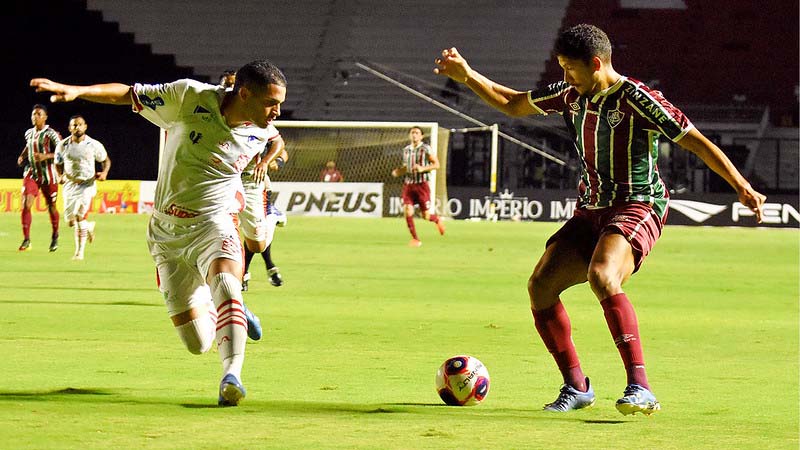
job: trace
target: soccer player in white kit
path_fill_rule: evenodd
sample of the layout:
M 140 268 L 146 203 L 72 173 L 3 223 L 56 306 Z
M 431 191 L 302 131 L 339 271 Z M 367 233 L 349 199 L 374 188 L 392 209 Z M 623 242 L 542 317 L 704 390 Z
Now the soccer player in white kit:
M 268 175 L 268 170 L 279 170 L 288 159 L 288 154 L 285 149 L 285 143 L 278 130 L 271 124 L 268 129 L 270 136 L 264 150 L 257 158 L 253 158 L 243 171 L 241 176 L 245 197 L 245 207 L 239 214 L 239 223 L 244 239 L 244 271 L 242 281 L 242 290 L 247 291 L 250 278 L 249 266 L 255 253 L 260 253 L 267 264 L 267 273 L 270 278 L 270 282 L 275 286 L 279 286 L 283 283 L 279 270 L 271 260 L 270 246 L 273 239 L 276 226 L 284 226 L 286 222 L 286 216 L 269 203 L 269 195 L 271 191 L 271 182 Z M 220 86 L 232 91 L 236 78 L 236 72 L 228 69 L 220 77 Z M 269 207 L 270 213 L 266 214 Z
M 106 181 L 111 165 L 111 161 L 103 144 L 86 134 L 87 124 L 84 118 L 78 114 L 70 118 L 68 129 L 71 135 L 58 143 L 55 153 L 55 165 L 59 178 L 59 182 L 64 184 L 64 217 L 70 227 L 74 227 L 75 251 L 72 260 L 83 260 L 86 242 L 93 242 L 95 223 L 87 220 L 91 203 L 97 192 L 95 181 Z M 95 171 L 95 162 L 103 164 L 100 172 Z
M 133 106 L 134 111 L 166 130 L 167 135 L 158 174 L 153 213 L 148 227 L 147 242 L 157 267 L 160 288 L 176 331 L 189 351 L 198 355 L 209 350 L 215 338 L 222 363 L 222 379 L 219 386 L 218 405 L 235 406 L 245 397 L 246 391 L 241 380 L 248 326 L 257 325 L 257 321 L 249 320 L 241 295 L 242 247 L 233 216 L 245 206 L 240 174 L 250 161 L 264 149 L 269 136 L 268 125 L 280 115 L 280 106 L 286 97 L 286 79 L 282 72 L 270 62 L 262 60 L 249 63 L 238 70 L 234 90 L 226 92 L 223 87 L 187 80 L 155 85 L 139 84 L 132 86 L 116 83 L 81 86 L 67 85 L 40 78 L 31 80 L 31 85 L 39 92 L 52 92 L 51 101 L 71 101 L 79 98 L 94 102 Z

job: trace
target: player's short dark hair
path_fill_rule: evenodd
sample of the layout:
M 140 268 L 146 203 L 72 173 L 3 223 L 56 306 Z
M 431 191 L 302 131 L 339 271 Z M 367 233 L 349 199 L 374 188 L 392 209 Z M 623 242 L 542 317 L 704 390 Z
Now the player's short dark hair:
M 70 121 L 80 118 L 85 120 L 85 119 L 81 114 L 77 114 L 70 117 Z
M 263 87 L 270 84 L 286 87 L 287 83 L 285 76 L 280 69 L 268 60 L 257 60 L 249 63 L 240 68 L 236 73 L 236 79 L 233 91 L 237 93 L 242 86 L 258 86 Z
M 425 133 L 424 130 L 419 126 L 412 126 L 409 130 L 409 132 L 414 129 L 418 129 L 424 137 Z
M 44 111 L 46 115 L 48 112 L 48 111 L 46 106 L 42 104 L 35 104 L 32 108 L 32 110 L 40 109 Z
M 556 41 L 555 46 L 555 54 L 572 59 L 577 59 L 588 63 L 596 56 L 605 61 L 610 61 L 612 50 L 611 44 L 607 34 L 597 27 L 593 25 L 585 24 L 580 24 L 571 27 L 561 32 Z

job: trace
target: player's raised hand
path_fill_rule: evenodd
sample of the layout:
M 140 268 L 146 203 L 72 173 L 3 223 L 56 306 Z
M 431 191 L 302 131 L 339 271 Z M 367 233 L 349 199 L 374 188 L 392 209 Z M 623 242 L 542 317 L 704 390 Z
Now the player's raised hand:
M 35 78 L 30 81 L 30 86 L 35 88 L 35 92 L 53 92 L 49 100 L 54 103 L 59 102 L 69 102 L 75 100 L 79 94 L 78 87 L 55 82 L 45 78 Z
M 741 203 L 747 207 L 756 214 L 756 216 L 758 223 L 762 223 L 763 208 L 766 198 L 766 196 L 756 191 L 748 184 L 738 194 L 740 203 Z
M 467 62 L 459 53 L 455 47 L 450 47 L 452 48 L 442 50 L 441 56 L 435 60 L 437 67 L 433 69 L 435 74 L 447 76 L 457 82 L 464 83 L 467 81 L 471 69 Z

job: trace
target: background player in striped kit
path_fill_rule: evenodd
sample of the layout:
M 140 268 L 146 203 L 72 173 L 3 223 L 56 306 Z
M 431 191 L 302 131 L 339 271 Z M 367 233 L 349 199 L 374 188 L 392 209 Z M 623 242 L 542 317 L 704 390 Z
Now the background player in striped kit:
M 658 154 L 658 136 L 663 135 L 699 157 L 735 189 L 741 203 L 753 210 L 760 222 L 765 197 L 753 189 L 719 148 L 702 135 L 681 112 L 656 91 L 633 79 L 618 74 L 611 65 L 611 44 L 605 33 L 596 27 L 582 24 L 567 29 L 560 34 L 555 44 L 555 54 L 564 72 L 564 80 L 540 90 L 521 92 L 496 83 L 473 70 L 455 48 L 443 50 L 434 71 L 466 85 L 489 105 L 510 116 L 561 113 L 572 134 L 582 165 L 578 204 L 573 217 L 547 241 L 545 250 L 527 284 L 535 326 L 562 373 L 564 384 L 556 401 L 545 406 L 547 410 L 562 412 L 591 406 L 595 400 L 593 389 L 581 369 L 571 334 L 571 323 L 558 295 L 568 288 L 587 281 L 602 306 L 608 326 L 625 366 L 628 383 L 615 407 L 623 414 L 642 413 L 651 414 L 661 407 L 652 393 L 646 376 L 637 320 L 633 307 L 621 287 L 639 267 L 660 235 L 667 212 L 668 195 L 655 164 Z
M 244 305 L 241 292 L 242 248 L 234 217 L 243 207 L 244 198 L 241 186 L 241 171 L 266 145 L 269 125 L 278 117 L 286 95 L 286 79 L 282 72 L 268 60 L 250 62 L 238 70 L 236 84 L 232 90 L 187 79 L 157 85 L 112 83 L 87 86 L 66 85 L 41 78 L 31 80 L 31 85 L 39 92 L 52 92 L 51 101 L 70 101 L 80 98 L 93 102 L 133 106 L 134 111 L 168 132 L 157 179 L 153 214 L 148 227 L 147 242 L 156 265 L 160 289 L 164 297 L 170 318 L 181 340 L 189 351 L 196 354 L 207 352 L 216 339 L 222 367 L 218 404 L 222 406 L 236 406 L 247 395 L 241 379 L 247 335 L 261 335 L 260 324 Z
M 75 245 L 76 249 L 72 260 L 83 260 L 86 242 L 93 242 L 94 236 L 95 222 L 87 221 L 91 203 L 97 192 L 95 180 L 105 181 L 111 166 L 111 161 L 103 144 L 86 134 L 87 126 L 85 119 L 78 114 L 70 118 L 68 129 L 71 136 L 59 142 L 55 154 L 55 166 L 59 177 L 59 181 L 64 184 L 64 215 L 70 227 L 74 227 Z M 95 162 L 102 163 L 102 168 L 100 172 L 95 171 Z
M 402 198 L 407 226 L 412 237 L 409 246 L 418 248 L 422 244 L 418 237 L 413 218 L 415 204 L 419 205 L 420 211 L 424 219 L 434 222 L 440 234 L 444 236 L 445 226 L 441 218 L 429 211 L 431 207 L 429 182 L 430 178 L 430 173 L 440 167 L 440 163 L 435 153 L 428 144 L 423 141 L 424 133 L 420 127 L 412 127 L 409 131 L 410 144 L 402 149 L 403 165 L 392 170 L 391 175 L 395 177 L 403 176 Z
M 33 108 L 31 116 L 33 127 L 25 132 L 25 146 L 17 159 L 17 164 L 24 167 L 21 220 L 24 239 L 19 247 L 19 251 L 26 251 L 31 247 L 30 234 L 30 229 L 32 221 L 31 209 L 41 189 L 48 207 L 52 230 L 51 241 L 49 249 L 52 253 L 58 249 L 59 214 L 56 205 L 58 190 L 58 184 L 57 175 L 53 166 L 55 147 L 61 139 L 59 133 L 54 130 L 47 125 L 47 109 L 44 105 L 36 104 Z

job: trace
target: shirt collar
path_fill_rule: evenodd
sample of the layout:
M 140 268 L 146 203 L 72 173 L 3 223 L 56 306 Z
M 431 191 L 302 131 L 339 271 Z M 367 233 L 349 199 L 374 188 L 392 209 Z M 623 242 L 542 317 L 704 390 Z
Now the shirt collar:
M 605 89 L 595 94 L 591 99 L 592 103 L 596 103 L 601 97 L 607 96 L 616 92 L 623 84 L 627 78 L 627 77 L 621 75 L 617 82 Z

